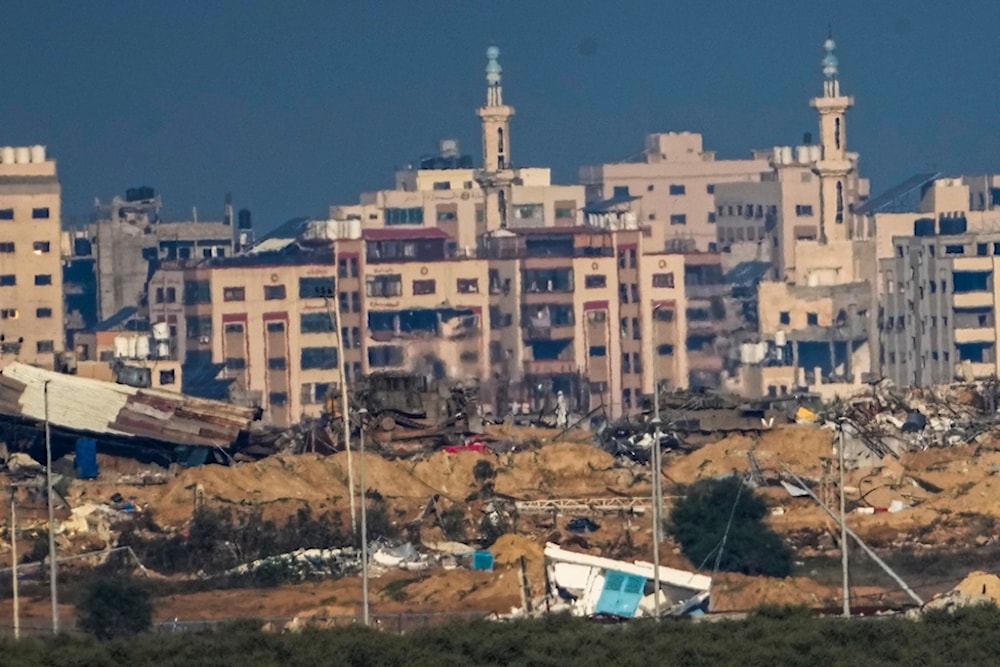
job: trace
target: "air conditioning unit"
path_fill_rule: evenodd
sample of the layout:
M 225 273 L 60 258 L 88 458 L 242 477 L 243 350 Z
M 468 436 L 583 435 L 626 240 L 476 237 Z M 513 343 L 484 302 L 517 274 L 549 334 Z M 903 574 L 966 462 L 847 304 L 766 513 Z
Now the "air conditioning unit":
M 199 340 L 200 344 L 207 344 L 210 342 L 210 338 L 207 336 L 201 336 Z

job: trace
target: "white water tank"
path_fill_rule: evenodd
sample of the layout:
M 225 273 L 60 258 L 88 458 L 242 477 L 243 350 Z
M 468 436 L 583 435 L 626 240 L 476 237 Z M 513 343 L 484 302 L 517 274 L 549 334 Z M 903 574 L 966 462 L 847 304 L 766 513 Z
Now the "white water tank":
M 787 339 L 786 332 L 780 330 L 775 332 L 774 339 L 775 346 L 782 348 L 786 345 Z
M 30 162 L 30 151 L 29 147 L 14 147 L 15 155 L 14 162 L 18 164 L 26 164 Z
M 126 338 L 127 344 L 127 356 L 129 359 L 133 359 L 137 358 L 136 354 L 137 348 L 137 336 L 129 336 Z
M 10 164 L 14 163 L 14 159 L 15 153 L 14 148 L 10 146 L 4 146 L 0 148 L 0 163 L 6 164 Z
M 115 337 L 113 342 L 114 358 L 125 358 L 128 356 L 129 346 L 127 337 L 119 335 Z
M 150 356 L 150 337 L 145 335 L 140 335 L 135 338 L 136 344 L 136 358 L 141 359 L 148 359 Z
M 152 325 L 152 333 L 154 340 L 158 341 L 169 340 L 170 336 L 170 331 L 169 324 L 165 322 L 159 322 Z
M 820 145 L 812 145 L 809 147 L 810 157 L 812 162 L 817 162 L 821 160 L 822 154 L 822 149 Z
M 35 145 L 30 147 L 30 161 L 33 163 L 40 163 L 45 161 L 46 157 L 46 150 L 44 146 L 39 145 Z
M 782 164 L 793 164 L 792 153 L 792 146 L 784 146 L 781 148 L 782 154 Z
M 797 146 L 796 149 L 796 162 L 800 164 L 806 164 L 809 162 L 810 150 L 810 146 Z

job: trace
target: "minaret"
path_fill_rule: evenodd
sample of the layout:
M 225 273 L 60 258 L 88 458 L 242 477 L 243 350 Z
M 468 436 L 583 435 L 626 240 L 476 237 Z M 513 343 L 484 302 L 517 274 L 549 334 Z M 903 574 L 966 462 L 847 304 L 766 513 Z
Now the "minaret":
M 812 100 L 811 105 L 818 111 L 821 148 L 821 157 L 814 167 L 819 176 L 821 192 L 820 223 L 820 241 L 831 241 L 846 240 L 850 238 L 850 225 L 844 223 L 847 214 L 845 202 L 849 195 L 849 187 L 853 191 L 854 173 L 855 166 L 846 151 L 846 134 L 845 113 L 854 103 L 853 98 L 841 94 L 838 76 L 838 61 L 834 53 L 835 44 L 831 34 L 824 43 L 826 54 L 822 61 L 824 78 L 823 95 Z
M 483 139 L 483 168 L 477 175 L 477 180 L 484 191 L 484 228 L 477 229 L 477 233 L 506 227 L 510 202 L 510 186 L 514 177 L 511 167 L 510 150 L 510 119 L 515 113 L 514 108 L 503 103 L 501 78 L 502 68 L 498 61 L 500 50 L 495 46 L 490 46 L 486 53 L 488 61 L 486 68 L 487 93 L 486 104 L 477 110 L 477 115 L 481 118 Z

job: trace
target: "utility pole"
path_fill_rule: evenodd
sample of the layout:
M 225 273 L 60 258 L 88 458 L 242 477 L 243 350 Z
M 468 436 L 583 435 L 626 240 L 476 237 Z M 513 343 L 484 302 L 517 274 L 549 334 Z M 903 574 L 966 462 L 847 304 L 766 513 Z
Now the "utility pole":
M 660 602 L 660 548 L 662 525 L 662 487 L 661 436 L 661 428 L 659 392 L 659 382 L 656 377 L 654 360 L 654 400 L 655 404 L 654 421 L 654 438 L 652 456 L 652 472 L 653 534 L 654 604 L 654 612 L 655 617 L 658 623 L 661 615 Z
M 19 597 L 19 586 L 17 570 L 18 561 L 17 542 L 16 533 L 17 533 L 16 510 L 16 488 L 11 486 L 10 513 L 10 524 L 12 567 L 12 586 L 13 608 L 13 628 L 15 640 L 20 638 Z
M 357 531 L 354 485 L 354 476 L 350 443 L 350 424 L 347 376 L 348 363 L 346 359 L 339 294 L 340 278 L 340 263 L 339 252 L 335 251 L 334 264 L 337 268 L 334 296 L 326 298 L 328 313 L 332 313 L 333 324 L 340 361 L 340 394 L 345 448 L 348 471 L 349 508 L 352 531 Z M 333 301 L 332 309 L 330 305 L 331 297 Z M 344 273 L 348 273 L 346 267 Z
M 362 607 L 363 623 L 366 627 L 370 625 L 369 600 L 368 553 L 367 526 L 367 515 L 366 508 L 367 504 L 365 480 L 365 418 L 368 413 L 367 409 L 362 407 L 357 413 L 359 417 L 360 427 L 359 441 L 360 445 L 360 458 L 359 469 L 361 493 L 361 548 L 362 570 Z
M 50 568 L 50 585 L 52 628 L 52 634 L 58 634 L 59 630 L 58 595 L 57 590 L 57 557 L 55 543 L 55 535 L 54 494 L 52 476 L 52 453 L 49 414 L 49 398 L 48 387 L 51 380 L 46 380 L 43 385 L 45 425 L 46 470 L 47 486 L 48 515 L 49 519 L 48 533 Z
M 849 576 L 848 571 L 849 563 L 846 518 L 845 477 L 845 446 L 844 419 L 840 418 L 839 425 L 838 452 L 839 456 L 839 487 L 840 513 L 842 569 L 842 582 L 843 614 L 846 619 L 851 617 L 849 593 Z

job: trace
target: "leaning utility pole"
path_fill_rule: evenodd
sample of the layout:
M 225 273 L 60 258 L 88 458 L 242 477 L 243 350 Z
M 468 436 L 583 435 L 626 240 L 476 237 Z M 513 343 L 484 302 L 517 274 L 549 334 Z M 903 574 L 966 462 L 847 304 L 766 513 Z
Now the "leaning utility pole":
M 46 471 L 47 485 L 48 515 L 49 518 L 48 533 L 50 568 L 50 586 L 52 629 L 53 634 L 59 634 L 59 622 L 57 584 L 57 559 L 55 543 L 55 534 L 54 495 L 52 475 L 52 454 L 49 412 L 49 397 L 48 386 L 51 380 L 46 380 L 43 385 L 45 425 Z

